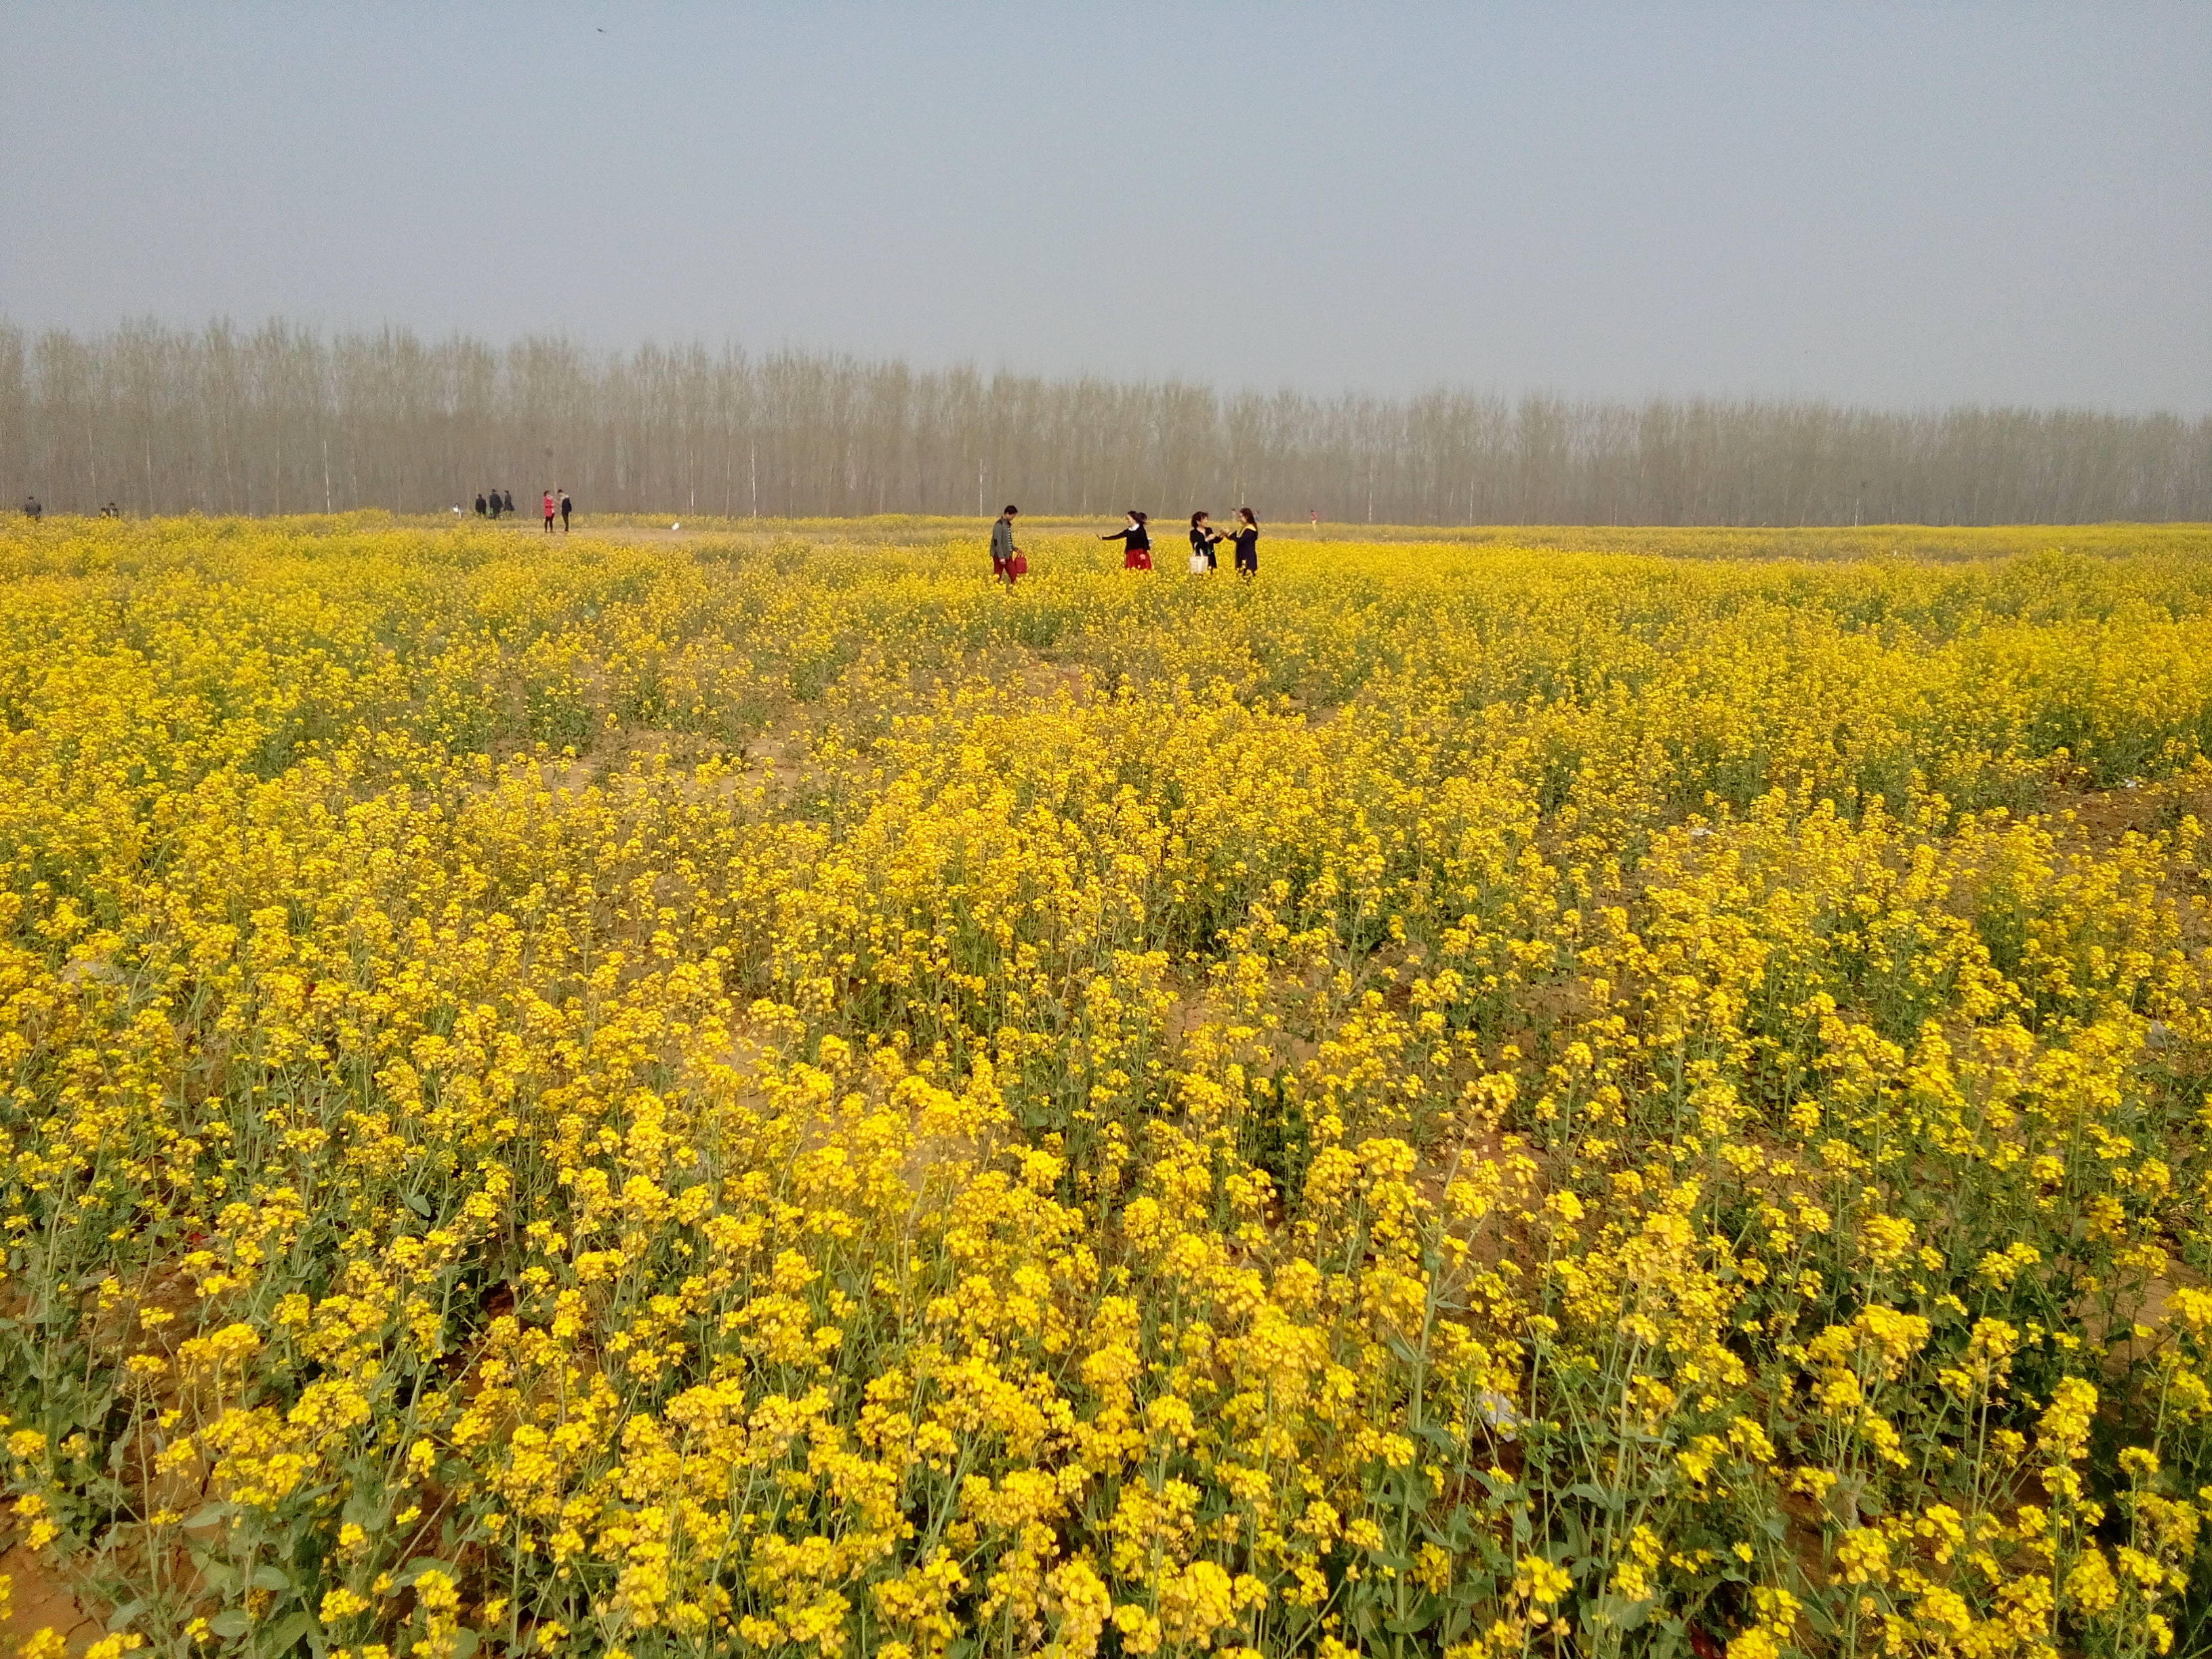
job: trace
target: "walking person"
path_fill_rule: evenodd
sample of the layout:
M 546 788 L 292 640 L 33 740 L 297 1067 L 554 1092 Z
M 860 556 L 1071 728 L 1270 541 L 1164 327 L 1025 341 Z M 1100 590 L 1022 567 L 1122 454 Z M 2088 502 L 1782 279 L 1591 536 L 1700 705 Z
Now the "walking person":
M 474 501 L 474 509 L 477 516 L 483 518 L 489 516 L 485 495 L 479 491 Z
M 1127 522 L 1123 530 L 1101 535 L 1101 540 L 1122 540 L 1125 546 L 1125 569 L 1149 571 L 1153 568 L 1147 514 L 1136 509 L 1128 509 Z
M 549 489 L 543 497 L 544 529 L 546 533 L 551 533 L 556 512 L 556 505 L 554 494 Z
M 559 502 L 559 509 L 563 533 L 568 532 L 572 506 L 571 497 L 563 489 L 560 493 Z
M 1015 560 L 1024 556 L 1013 540 L 1013 525 L 1019 510 L 1015 505 L 1008 504 L 993 525 L 990 542 L 994 578 L 1012 585 L 1018 574 L 1014 568 Z
M 507 489 L 503 495 L 503 511 L 510 516 L 516 514 L 517 508 L 511 489 Z
M 1223 538 L 1222 533 L 1210 526 L 1208 512 L 1201 510 L 1191 514 L 1189 538 L 1191 544 L 1189 574 L 1211 574 L 1217 567 L 1215 547 Z
M 1235 547 L 1234 565 L 1239 575 L 1247 579 L 1256 575 L 1259 532 L 1253 510 L 1247 507 L 1237 508 L 1238 520 L 1231 538 Z

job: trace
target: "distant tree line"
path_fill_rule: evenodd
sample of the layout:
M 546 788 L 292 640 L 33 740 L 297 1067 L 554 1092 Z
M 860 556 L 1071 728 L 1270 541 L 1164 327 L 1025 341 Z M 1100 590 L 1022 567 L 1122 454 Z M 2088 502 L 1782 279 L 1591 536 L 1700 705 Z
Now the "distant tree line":
M 463 336 L 430 342 L 403 330 L 325 335 L 275 320 L 250 331 L 221 322 L 195 331 L 135 322 L 96 337 L 0 325 L 0 489 L 38 495 L 50 511 L 268 514 L 380 507 L 410 514 L 470 504 L 478 489 L 569 489 L 583 509 L 761 516 L 992 513 L 1008 499 L 1032 512 L 1112 515 L 1132 505 L 1164 515 L 1250 503 L 1268 518 L 1407 523 L 1715 524 L 2007 523 L 2212 520 L 2212 418 L 1972 406 L 1910 413 L 1776 399 L 1656 398 L 1643 403 L 1439 391 L 1405 398 L 1219 392 L 1191 384 L 927 369 L 834 354 L 647 346 L 606 354 L 551 337 L 497 346 Z

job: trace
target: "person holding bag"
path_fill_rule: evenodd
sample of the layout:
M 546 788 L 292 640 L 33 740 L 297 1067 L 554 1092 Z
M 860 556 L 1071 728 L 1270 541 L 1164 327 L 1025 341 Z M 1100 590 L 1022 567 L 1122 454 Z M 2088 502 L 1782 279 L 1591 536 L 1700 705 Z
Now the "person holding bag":
M 1192 574 L 1210 574 L 1217 568 L 1215 548 L 1223 535 L 1210 526 L 1208 514 L 1202 509 L 1191 515 L 1189 535 L 1192 549 L 1189 568 Z
M 992 526 L 990 549 L 994 579 L 1004 580 L 1011 586 L 1020 572 L 1014 568 L 1015 560 L 1022 559 L 1023 570 L 1026 570 L 1026 562 L 1013 540 L 1013 521 L 1018 513 L 1018 506 L 1008 504 Z

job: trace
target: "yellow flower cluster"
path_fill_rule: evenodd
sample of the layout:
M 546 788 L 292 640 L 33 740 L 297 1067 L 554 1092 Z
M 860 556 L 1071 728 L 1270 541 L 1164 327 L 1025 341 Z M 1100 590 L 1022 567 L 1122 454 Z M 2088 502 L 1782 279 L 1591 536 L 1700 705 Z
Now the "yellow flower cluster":
M 2203 801 L 2212 788 L 2212 566 L 2160 552 L 1811 563 L 1329 543 L 1272 552 L 1255 583 L 1125 574 L 1089 544 L 1033 537 L 1031 579 L 994 587 L 976 545 L 534 544 L 483 531 L 187 520 L 0 529 L 0 1407 L 16 1535 L 106 1600 L 115 1646 L 264 1656 L 1221 1654 L 2142 1656 L 2212 1647 L 2212 1109 Z

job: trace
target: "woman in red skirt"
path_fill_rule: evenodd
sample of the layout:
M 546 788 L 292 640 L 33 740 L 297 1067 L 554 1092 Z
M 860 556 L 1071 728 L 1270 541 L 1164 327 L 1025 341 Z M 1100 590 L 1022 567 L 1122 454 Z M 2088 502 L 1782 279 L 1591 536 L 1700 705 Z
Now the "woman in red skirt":
M 1106 533 L 1099 538 L 1104 540 L 1121 539 L 1125 544 L 1125 569 L 1150 570 L 1153 568 L 1146 514 L 1130 508 L 1127 514 L 1127 523 L 1123 531 Z

